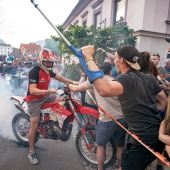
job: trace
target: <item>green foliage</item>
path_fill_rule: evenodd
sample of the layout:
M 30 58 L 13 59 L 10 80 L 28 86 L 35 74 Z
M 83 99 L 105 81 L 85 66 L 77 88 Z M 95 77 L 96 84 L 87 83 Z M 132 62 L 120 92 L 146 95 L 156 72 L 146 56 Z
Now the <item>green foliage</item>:
M 95 29 L 93 26 L 89 27 L 74 25 L 72 25 L 65 31 L 64 32 L 62 26 L 58 26 L 58 28 L 64 35 L 69 41 L 72 44 L 77 48 L 81 48 L 83 46 L 90 44 L 95 45 L 95 47 L 99 48 L 99 47 L 104 49 L 107 50 L 107 47 L 116 48 L 123 45 L 130 45 L 134 46 L 136 41 L 136 39 L 133 35 L 133 30 L 126 26 L 126 24 L 122 23 L 116 25 L 113 27 L 109 27 L 101 29 Z M 71 54 L 70 50 L 68 49 L 66 45 L 60 37 L 57 37 L 53 36 L 52 38 L 57 41 L 59 42 L 59 49 L 63 54 L 66 53 Z
M 93 44 L 95 43 L 94 41 L 94 37 L 95 33 L 94 35 L 95 30 L 93 26 L 89 27 L 84 27 L 83 25 L 83 27 L 76 25 L 72 25 L 68 28 L 69 29 L 63 32 L 63 28 L 60 26 L 58 26 L 58 28 L 64 35 L 69 41 L 72 45 L 73 43 L 76 48 L 80 48 L 85 45 L 89 44 Z M 52 38 L 55 40 L 60 42 L 59 47 L 59 48 L 63 54 L 66 53 L 71 54 L 70 50 L 68 49 L 66 45 L 60 37 L 53 36 Z
M 107 47 L 110 47 L 114 49 L 118 48 L 119 46 L 126 45 L 130 45 L 135 46 L 136 39 L 137 38 L 133 36 L 133 30 L 128 27 L 127 27 L 125 23 L 120 23 L 112 27 L 103 28 L 95 29 L 93 26 L 89 27 L 75 25 L 71 25 L 68 29 L 64 31 L 62 27 L 63 26 L 58 26 L 58 28 L 64 35 L 69 41 L 72 44 L 78 49 L 88 44 L 95 45 L 95 48 L 102 48 L 108 51 Z M 69 65 L 65 67 L 64 72 L 64 76 L 71 79 L 78 80 L 79 78 L 79 73 L 78 75 L 77 69 L 78 69 L 76 65 Z M 59 46 L 58 47 L 62 55 L 63 54 L 68 53 L 68 57 L 71 53 L 72 54 L 71 52 L 63 41 L 60 37 L 52 36 L 52 37 L 55 41 L 59 42 Z M 105 56 L 100 54 L 96 54 L 95 58 L 97 63 L 101 64 L 104 60 Z

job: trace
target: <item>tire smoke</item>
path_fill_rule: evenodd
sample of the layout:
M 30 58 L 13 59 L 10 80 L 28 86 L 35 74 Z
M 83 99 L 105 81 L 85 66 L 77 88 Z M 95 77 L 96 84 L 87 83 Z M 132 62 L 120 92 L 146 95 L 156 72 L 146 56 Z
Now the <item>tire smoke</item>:
M 0 78 L 0 87 L 1 91 L 0 96 L 0 135 L 1 137 L 10 139 L 15 140 L 15 138 L 12 129 L 12 119 L 13 117 L 17 112 L 12 103 L 12 101 L 10 101 L 10 97 L 13 95 L 9 88 L 9 86 L 5 80 L 1 77 Z

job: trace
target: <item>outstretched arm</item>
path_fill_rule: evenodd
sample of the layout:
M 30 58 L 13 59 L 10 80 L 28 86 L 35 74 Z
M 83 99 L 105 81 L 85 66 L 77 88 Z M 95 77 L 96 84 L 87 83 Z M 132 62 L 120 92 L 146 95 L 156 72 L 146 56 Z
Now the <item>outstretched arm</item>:
M 55 78 L 57 80 L 63 83 L 76 84 L 78 84 L 78 82 L 68 79 L 58 74 L 57 74 Z
M 87 81 L 84 82 L 78 85 L 74 85 L 70 84 L 68 85 L 70 90 L 74 92 L 78 92 L 88 90 L 90 88 L 92 88 L 92 85 Z

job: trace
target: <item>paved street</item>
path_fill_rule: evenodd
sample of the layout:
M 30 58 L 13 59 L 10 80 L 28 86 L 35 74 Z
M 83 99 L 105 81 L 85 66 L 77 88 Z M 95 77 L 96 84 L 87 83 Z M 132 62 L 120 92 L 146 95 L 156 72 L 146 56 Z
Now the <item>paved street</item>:
M 38 152 L 37 153 L 41 164 L 32 166 L 29 162 L 27 158 L 27 148 L 17 145 L 17 143 L 9 140 L 0 138 L 0 170 L 83 170 L 87 169 L 83 166 L 81 159 L 77 153 L 75 146 L 74 148 L 74 143 L 72 138 L 66 143 L 59 141 L 46 140 L 42 140 L 38 141 L 37 146 L 36 144 Z
M 19 145 L 14 141 L 13 141 L 6 139 L 0 137 L 0 170 L 93 170 L 97 169 L 94 166 L 88 165 L 80 157 L 77 152 L 75 146 L 74 141 L 77 129 L 76 125 L 74 124 L 73 128 L 72 135 L 69 141 L 64 143 L 65 142 L 50 140 L 43 139 L 39 140 L 36 144 L 37 152 L 40 162 L 40 164 L 36 165 L 30 165 L 27 155 L 28 148 Z M 106 169 L 108 170 L 116 170 L 112 167 L 108 168 Z

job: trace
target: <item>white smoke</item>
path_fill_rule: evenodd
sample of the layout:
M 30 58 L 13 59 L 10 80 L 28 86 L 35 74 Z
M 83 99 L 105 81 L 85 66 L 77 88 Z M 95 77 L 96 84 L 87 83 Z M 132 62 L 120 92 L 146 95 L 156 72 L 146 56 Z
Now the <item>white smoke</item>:
M 0 79 L 0 91 L 1 89 L 0 96 L 0 136 L 6 138 L 10 139 L 15 140 L 15 138 L 12 129 L 12 119 L 17 112 L 12 103 L 12 101 L 10 101 L 10 97 L 13 95 L 11 91 L 10 90 L 9 85 L 1 76 Z

